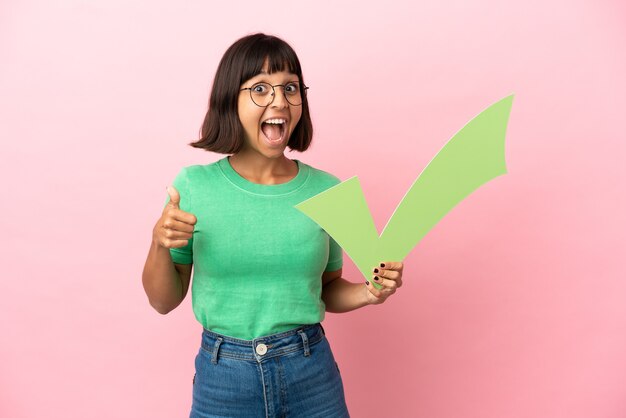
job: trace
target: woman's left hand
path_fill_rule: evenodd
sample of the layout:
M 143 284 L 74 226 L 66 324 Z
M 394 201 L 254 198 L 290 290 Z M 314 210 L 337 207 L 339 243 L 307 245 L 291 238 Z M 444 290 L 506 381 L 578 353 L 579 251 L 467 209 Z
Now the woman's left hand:
M 382 304 L 388 297 L 396 292 L 396 289 L 402 286 L 403 262 L 392 262 L 384 261 L 372 269 L 372 277 L 371 282 L 382 285 L 382 289 L 376 289 L 370 281 L 366 281 L 367 295 L 368 304 Z

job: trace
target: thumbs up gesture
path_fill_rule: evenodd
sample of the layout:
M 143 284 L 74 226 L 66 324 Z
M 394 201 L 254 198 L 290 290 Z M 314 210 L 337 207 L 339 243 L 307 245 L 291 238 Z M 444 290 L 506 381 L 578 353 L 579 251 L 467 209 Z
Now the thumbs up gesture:
M 167 189 L 170 199 L 163 211 L 162 215 L 156 224 L 153 230 L 153 240 L 164 248 L 179 248 L 187 245 L 192 236 L 197 219 L 193 214 L 180 210 L 180 196 L 177 190 L 173 186 L 169 186 Z

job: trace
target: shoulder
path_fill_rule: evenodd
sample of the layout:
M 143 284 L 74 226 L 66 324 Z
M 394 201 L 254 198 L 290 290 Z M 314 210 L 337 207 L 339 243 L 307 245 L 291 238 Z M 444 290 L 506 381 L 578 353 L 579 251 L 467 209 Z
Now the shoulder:
M 186 179 L 187 181 L 192 182 L 207 180 L 207 178 L 220 174 L 219 161 L 203 165 L 191 165 L 182 167 L 179 172 L 178 176 Z
M 183 194 L 188 195 L 194 195 L 199 190 L 205 190 L 208 184 L 214 185 L 219 184 L 221 175 L 217 162 L 204 165 L 190 165 L 182 167 L 178 172 L 172 184 Z
M 300 161 L 301 164 L 305 165 L 308 169 L 310 174 L 309 173 L 310 179 L 319 184 L 327 187 L 331 187 L 337 184 L 341 183 L 341 180 L 336 176 L 326 171 L 319 169 Z

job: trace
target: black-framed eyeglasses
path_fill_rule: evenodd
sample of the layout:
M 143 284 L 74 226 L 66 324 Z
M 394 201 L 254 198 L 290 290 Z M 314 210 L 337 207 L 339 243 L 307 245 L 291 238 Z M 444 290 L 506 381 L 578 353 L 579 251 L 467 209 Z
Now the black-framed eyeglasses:
M 284 95 L 288 103 L 294 106 L 298 106 L 302 104 L 302 99 L 309 87 L 294 81 L 285 84 L 273 85 L 263 82 L 257 83 L 250 87 L 240 89 L 240 91 L 249 90 L 251 99 L 253 103 L 260 107 L 267 107 L 274 101 L 275 95 L 275 87 L 282 87 L 283 89 Z

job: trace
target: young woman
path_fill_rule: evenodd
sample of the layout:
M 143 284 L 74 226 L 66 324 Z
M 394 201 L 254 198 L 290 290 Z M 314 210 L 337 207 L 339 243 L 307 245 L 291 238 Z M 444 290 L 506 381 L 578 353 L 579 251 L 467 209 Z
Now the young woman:
M 293 49 L 281 39 L 263 34 L 254 34 L 237 40 L 225 53 L 217 70 L 200 138 L 190 146 L 228 155 L 213 164 L 184 167 L 168 189 L 169 199 L 153 230 L 153 237 L 143 274 L 143 284 L 151 305 L 163 315 L 177 307 L 187 294 L 193 264 L 192 304 L 196 318 L 203 326 L 201 345 L 195 360 L 191 417 L 348 417 L 341 376 L 321 323 L 325 312 L 346 312 L 371 304 L 381 304 L 402 285 L 402 262 L 386 261 L 372 268 L 372 279 L 383 286 L 379 291 L 367 281 L 363 284 L 352 283 L 342 278 L 342 250 L 324 230 L 296 209 L 295 205 L 339 183 L 335 176 L 284 155 L 285 149 L 304 151 L 310 146 L 312 131 L 305 86 L 299 61 Z

